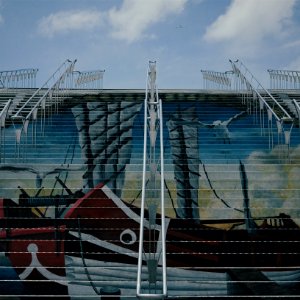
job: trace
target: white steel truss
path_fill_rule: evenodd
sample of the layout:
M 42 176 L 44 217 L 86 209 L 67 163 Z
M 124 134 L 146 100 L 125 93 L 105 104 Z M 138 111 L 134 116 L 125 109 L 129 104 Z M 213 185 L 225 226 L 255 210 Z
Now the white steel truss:
M 167 297 L 166 251 L 166 243 L 165 238 L 166 234 L 165 221 L 164 186 L 164 159 L 163 136 L 162 102 L 159 98 L 156 83 L 156 62 L 150 62 L 147 77 L 147 83 L 144 107 L 144 143 L 143 166 L 142 193 L 140 223 L 139 250 L 138 259 L 137 290 L 137 297 L 141 299 L 162 299 Z M 158 156 L 155 152 L 159 149 Z M 160 205 L 160 214 L 158 212 Z

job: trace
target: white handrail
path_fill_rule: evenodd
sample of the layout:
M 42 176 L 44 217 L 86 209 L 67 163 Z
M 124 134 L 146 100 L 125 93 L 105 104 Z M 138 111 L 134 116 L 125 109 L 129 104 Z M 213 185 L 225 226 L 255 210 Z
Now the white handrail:
M 241 80 L 243 80 L 248 83 L 252 90 L 257 94 L 260 99 L 264 104 L 271 112 L 275 118 L 276 120 L 281 121 L 281 120 L 286 121 L 286 120 L 290 121 L 293 119 L 288 113 L 280 104 L 270 93 L 269 91 L 265 89 L 249 70 L 242 62 L 238 60 L 234 61 L 229 60 L 232 65 L 233 70 L 236 75 L 241 77 Z M 269 98 L 271 98 L 274 105 L 276 105 L 277 109 L 282 112 L 282 117 L 279 117 L 277 113 L 270 106 L 265 99 L 261 94 L 260 90 L 267 94 Z M 241 67 L 245 68 L 243 73 L 240 68 L 237 65 L 237 63 L 239 63 Z M 257 84 L 255 88 L 252 83 L 253 80 L 256 84 Z M 251 77 L 251 79 L 248 79 L 247 72 Z
M 298 121 L 299 127 L 300 129 L 300 106 L 299 102 L 298 102 L 294 99 L 292 100 L 295 106 L 298 116 Z
M 3 108 L 0 113 L 0 162 L 2 162 L 2 158 L 4 162 L 5 160 L 5 132 L 4 134 L 6 120 L 8 113 L 10 107 L 13 101 L 10 99 L 9 99 Z M 4 145 L 2 145 L 3 143 L 4 141 Z
M 9 99 L 3 108 L 0 113 L 0 119 L 1 121 L 3 117 L 6 118 L 6 115 L 11 104 L 12 104 L 12 100 L 10 99 Z
M 156 76 L 155 62 L 149 62 L 149 70 L 147 78 L 146 92 L 144 106 L 144 132 L 143 165 L 142 188 L 141 208 L 140 219 L 139 249 L 138 258 L 137 287 L 137 297 L 141 299 L 163 299 L 167 297 L 166 244 L 165 208 L 164 197 L 164 160 L 163 137 L 162 101 L 158 97 L 158 93 L 155 82 Z M 159 253 L 160 258 L 158 262 L 158 257 L 154 258 L 157 253 L 150 252 L 148 253 L 144 253 L 144 230 L 146 229 L 145 220 L 145 211 L 147 204 L 146 194 L 147 166 L 149 169 L 149 182 L 154 181 L 150 187 L 153 188 L 155 184 L 156 174 L 160 173 L 160 180 L 159 197 L 152 189 L 151 191 L 153 198 L 160 197 L 160 202 L 161 210 L 160 214 L 161 218 L 160 231 L 160 240 L 156 241 L 147 241 L 147 247 L 151 249 L 150 244 L 153 243 L 153 248 L 161 242 L 161 253 Z M 161 290 L 157 291 L 156 288 L 149 288 L 149 292 L 144 292 L 142 287 L 143 255 L 145 256 L 147 264 L 150 261 L 146 259 L 152 256 L 157 266 L 159 261 L 161 262 L 161 270 L 162 286 Z M 155 156 L 156 138 L 159 130 L 160 150 L 160 170 L 156 170 L 157 166 L 155 162 Z M 156 224 L 151 223 L 151 212 L 149 208 L 149 230 L 151 231 L 155 230 Z M 156 286 L 156 279 L 149 280 L 151 270 L 148 269 L 148 279 L 149 287 L 154 281 Z M 157 268 L 155 268 L 155 279 L 157 274 Z M 155 210 L 154 212 L 156 215 L 156 205 L 154 205 Z M 150 157 L 148 163 L 148 153 Z M 157 202 L 158 199 L 153 199 Z
M 63 79 L 65 75 L 71 73 L 73 69 L 76 62 L 76 60 L 72 62 L 71 63 L 71 64 L 63 73 L 59 78 L 46 92 L 39 100 L 34 106 L 31 110 L 26 117 L 26 119 L 29 119 L 35 110 L 49 94 L 51 90 L 55 88 L 57 85 L 58 87 L 60 83 Z
M 30 102 L 32 102 L 36 95 L 46 87 L 47 87 L 49 82 L 54 79 L 55 79 L 56 74 L 60 72 L 63 67 L 65 67 L 65 69 L 61 76 L 60 74 L 58 81 L 57 79 L 54 84 L 49 88 L 48 88 L 46 92 L 39 100 L 34 106 L 26 117 L 27 120 L 33 112 L 35 108 L 39 106 L 42 101 L 52 88 L 56 86 L 64 77 L 65 74 L 70 72 L 72 67 L 73 67 L 76 62 L 76 60 L 72 61 L 68 59 L 62 63 L 58 68 L 43 85 L 43 86 L 36 90 L 32 95 L 22 106 L 15 114 L 12 118 L 24 118 L 24 116 L 20 116 L 20 115 Z

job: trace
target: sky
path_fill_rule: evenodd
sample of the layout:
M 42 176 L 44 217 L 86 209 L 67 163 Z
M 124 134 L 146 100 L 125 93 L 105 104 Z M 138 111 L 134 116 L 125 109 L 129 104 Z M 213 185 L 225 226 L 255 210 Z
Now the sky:
M 42 85 L 66 59 L 77 60 L 75 67 L 77 71 L 105 70 L 103 88 L 145 88 L 148 61 L 157 61 L 157 88 L 203 89 L 202 69 L 223 72 L 232 69 L 229 60 L 241 60 L 265 88 L 269 87 L 268 69 L 300 70 L 300 0 L 294 0 L 0 0 L 0 71 L 27 68 L 38 68 L 37 83 Z

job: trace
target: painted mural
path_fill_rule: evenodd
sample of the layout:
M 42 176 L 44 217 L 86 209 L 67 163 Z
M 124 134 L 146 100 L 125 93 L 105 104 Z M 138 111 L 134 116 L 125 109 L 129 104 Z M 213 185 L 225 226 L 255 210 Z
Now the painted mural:
M 64 107 L 58 114 L 47 116 L 43 133 L 38 133 L 35 141 L 32 134 L 39 124 L 30 124 L 19 145 L 15 139 L 16 128 L 11 124 L 5 127 L 5 142 L 2 146 L 0 172 L 0 244 L 1 248 L 0 293 L 25 299 L 33 295 L 54 295 L 71 299 L 98 299 L 107 295 L 128 299 L 136 299 L 136 283 L 143 144 L 143 104 L 127 98 L 123 101 L 101 101 L 95 96 Z M 299 233 L 300 217 L 299 205 L 300 145 L 299 128 L 292 128 L 290 144 L 280 142 L 281 137 L 276 125 L 271 129 L 259 122 L 257 116 L 242 105 L 230 105 L 224 102 L 200 100 L 181 102 L 164 101 L 163 106 L 164 125 L 167 264 L 168 292 L 170 297 L 182 296 L 191 297 L 210 296 L 275 294 L 280 295 L 298 295 L 300 275 Z M 154 236 L 161 234 L 159 223 Z M 161 288 L 158 278 L 156 289 Z

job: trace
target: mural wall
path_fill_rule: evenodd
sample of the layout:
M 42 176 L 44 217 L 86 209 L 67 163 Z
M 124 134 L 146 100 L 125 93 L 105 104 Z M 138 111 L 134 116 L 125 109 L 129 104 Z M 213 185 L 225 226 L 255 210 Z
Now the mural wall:
M 0 293 L 24 299 L 25 295 L 63 295 L 72 299 L 98 299 L 108 294 L 135 300 L 139 222 L 139 213 L 142 179 L 143 127 L 143 104 L 133 100 L 104 102 L 90 99 L 64 108 L 60 113 L 47 118 L 44 133 L 38 135 L 34 144 L 33 132 L 39 128 L 39 123 L 29 125 L 27 133 L 22 135 L 20 144 L 16 143 L 14 125 L 5 127 L 5 143 L 1 150 L 0 181 L 0 244 L 1 248 Z M 293 128 L 290 144 L 285 144 L 275 124 L 272 128 L 261 122 L 256 113 L 249 113 L 246 107 L 223 102 L 201 100 L 182 102 L 163 102 L 164 123 L 166 222 L 168 292 L 170 296 L 199 296 L 254 295 L 274 293 L 278 295 L 299 295 L 298 282 L 300 278 L 299 251 L 299 175 L 300 143 L 299 128 Z M 159 278 L 150 280 L 152 272 L 146 260 L 144 268 L 149 271 L 149 278 L 143 278 L 144 289 L 161 289 Z M 153 231 L 154 241 L 161 232 L 160 224 L 153 230 L 149 227 L 144 230 Z M 161 247 L 157 244 L 154 251 L 159 254 Z M 266 114 L 259 117 L 267 119 Z

